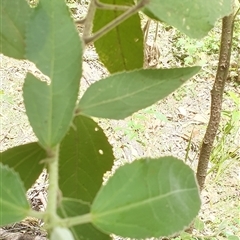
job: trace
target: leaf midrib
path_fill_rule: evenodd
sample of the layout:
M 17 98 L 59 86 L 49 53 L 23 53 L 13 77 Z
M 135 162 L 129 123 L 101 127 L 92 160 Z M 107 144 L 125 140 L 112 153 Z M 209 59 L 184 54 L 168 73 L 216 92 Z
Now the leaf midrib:
M 175 194 L 178 193 L 182 193 L 186 192 L 195 191 L 198 189 L 196 188 L 188 188 L 190 189 L 186 189 L 176 190 L 171 192 L 158 196 L 146 199 L 146 200 L 141 201 L 130 204 L 129 204 L 126 206 L 119 207 L 108 211 L 104 211 L 103 213 L 93 213 L 95 219 L 96 218 L 101 217 L 109 215 L 114 214 L 125 211 L 130 211 L 134 208 L 135 208 L 146 205 L 146 204 L 150 204 L 155 201 L 160 200 Z M 107 207 L 109 207 L 108 205 Z
M 111 98 L 111 99 L 98 102 L 93 104 L 89 104 L 88 107 L 85 108 L 85 110 L 88 109 L 98 106 L 102 105 L 116 101 L 119 101 L 123 99 L 128 98 L 149 89 L 154 87 L 160 84 L 164 84 L 165 81 L 168 81 L 166 80 L 162 80 L 160 81 L 155 84 L 153 84 L 149 86 L 149 85 L 146 87 L 142 88 L 139 90 L 123 95 L 120 96 L 115 98 Z M 81 104 L 80 105 L 81 107 Z

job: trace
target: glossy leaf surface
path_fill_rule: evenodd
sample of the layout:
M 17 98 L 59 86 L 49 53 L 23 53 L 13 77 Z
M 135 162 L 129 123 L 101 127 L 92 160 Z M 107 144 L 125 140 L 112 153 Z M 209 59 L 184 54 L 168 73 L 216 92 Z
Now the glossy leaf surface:
M 157 159 L 141 159 L 120 167 L 109 180 L 106 185 L 102 187 L 93 203 L 91 210 L 92 216 L 92 221 L 95 226 L 107 233 L 113 233 L 124 237 L 137 238 L 142 238 L 168 236 L 173 234 L 181 230 L 189 225 L 193 219 L 197 215 L 200 208 L 200 201 L 198 188 L 193 171 L 181 161 L 172 157 L 166 157 Z

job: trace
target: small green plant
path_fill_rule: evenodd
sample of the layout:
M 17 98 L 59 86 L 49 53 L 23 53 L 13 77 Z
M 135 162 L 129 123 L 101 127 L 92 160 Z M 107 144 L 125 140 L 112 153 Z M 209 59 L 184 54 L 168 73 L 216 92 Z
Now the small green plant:
M 218 38 L 219 40 L 220 32 L 218 36 L 215 31 L 210 31 L 207 36 L 200 40 L 193 39 L 179 32 L 178 33 L 176 37 L 176 41 L 174 44 L 174 54 L 176 50 L 176 58 L 180 60 L 184 65 L 191 66 L 195 64 L 197 64 L 203 66 L 209 63 L 209 57 L 213 54 L 218 54 L 220 44 Z M 219 25 L 219 21 L 217 25 Z
M 152 106 L 133 114 L 132 116 L 127 119 L 127 125 L 123 127 L 117 127 L 113 130 L 118 131 L 123 131 L 126 136 L 131 140 L 135 140 L 142 144 L 143 145 L 145 145 L 140 136 L 141 134 L 145 132 L 146 128 L 145 124 L 148 120 L 149 119 L 153 118 L 158 119 L 164 122 L 166 122 L 168 121 L 167 117 L 163 114 L 157 111 L 155 106 Z
M 196 63 L 196 62 L 200 56 L 200 52 L 202 51 L 204 42 L 202 41 L 200 41 L 194 40 L 182 35 L 178 40 L 176 43 L 176 45 L 177 49 L 185 53 L 185 56 L 183 56 L 184 64 L 188 65 L 192 65 Z
M 91 0 L 85 21 L 83 34 L 81 39 L 64 0 L 40 0 L 37 6 L 30 8 L 25 0 L 2 0 L 0 5 L 1 19 L 0 39 L 1 53 L 17 59 L 29 59 L 49 78 L 47 82 L 29 73 L 26 76 L 23 88 L 23 94 L 26 113 L 38 141 L 8 149 L 1 154 L 0 175 L 1 182 L 0 187 L 0 225 L 3 226 L 21 220 L 27 216 L 43 219 L 51 240 L 60 239 L 76 239 L 109 240 L 112 233 L 125 237 L 142 238 L 172 235 L 190 224 L 199 211 L 200 201 L 198 188 L 193 171 L 181 161 L 173 157 L 151 159 L 145 158 L 120 167 L 105 185 L 101 185 L 103 174 L 111 169 L 114 159 L 111 146 L 101 128 L 92 118 L 124 119 L 139 110 L 149 106 L 171 93 L 199 71 L 200 67 L 192 67 L 168 69 L 143 69 L 143 35 L 138 11 L 143 10 L 146 14 L 165 21 L 192 37 L 202 38 L 213 26 L 216 19 L 231 13 L 231 1 L 226 1 L 220 5 L 218 0 L 213 0 L 204 4 L 199 0 L 194 3 L 190 0 L 185 2 L 167 1 L 163 4 L 156 0 L 144 0 L 128 3 L 118 0 L 118 5 Z M 101 60 L 112 75 L 91 85 L 78 101 L 82 66 L 83 52 L 86 45 L 93 42 Z M 25 195 L 26 189 L 30 188 L 45 167 L 49 173 L 48 204 L 45 212 L 38 212 L 31 209 Z M 208 11 L 216 8 L 217 4 L 219 11 Z M 192 9 L 190 15 L 186 9 Z
M 1 90 L 0 95 L 0 101 L 4 101 L 2 100 L 6 101 L 11 104 L 14 102 L 13 97 L 10 95 L 6 95 L 3 90 Z
M 122 127 L 118 127 L 114 129 L 117 130 L 123 130 L 125 135 L 127 135 L 128 136 L 130 140 L 134 139 L 138 140 L 139 138 L 139 133 L 145 131 L 145 127 L 142 121 L 147 118 L 143 115 L 138 113 L 134 114 L 133 114 L 127 122 L 127 126 L 123 128 Z
M 221 174 L 233 161 L 238 161 L 238 155 L 240 151 L 240 146 L 238 145 L 240 121 L 240 108 L 239 110 L 240 102 L 240 96 L 233 92 L 228 92 L 228 97 L 233 103 L 233 110 L 226 110 L 222 112 L 223 118 L 223 122 L 226 122 L 220 127 L 220 132 L 217 137 L 215 146 L 211 155 L 210 161 L 213 165 L 209 172 L 216 171 L 216 182 Z

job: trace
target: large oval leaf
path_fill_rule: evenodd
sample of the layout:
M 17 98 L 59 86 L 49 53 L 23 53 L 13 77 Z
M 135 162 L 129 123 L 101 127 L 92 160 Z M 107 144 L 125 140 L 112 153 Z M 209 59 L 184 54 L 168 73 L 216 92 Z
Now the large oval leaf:
M 27 45 L 26 53 L 28 59 L 34 62 L 43 73 L 50 77 L 51 82 L 50 85 L 37 79 L 29 73 L 24 84 L 24 101 L 26 108 L 27 115 L 35 133 L 38 138 L 41 145 L 45 148 L 52 147 L 60 142 L 68 130 L 73 117 L 74 110 L 77 99 L 81 74 L 82 48 L 80 39 L 73 21 L 64 0 L 41 0 L 35 9 L 29 22 L 26 41 Z
M 102 187 L 93 203 L 91 211 L 92 217 L 92 223 L 101 230 L 107 233 L 113 233 L 124 237 L 141 238 L 167 236 L 177 232 L 190 224 L 193 219 L 197 215 L 200 208 L 200 203 L 199 192 L 193 171 L 181 161 L 172 157 L 165 157 L 157 159 L 142 159 L 120 167 L 106 185 Z
M 162 99 L 182 85 L 187 80 L 199 71 L 201 67 L 191 67 L 187 68 L 165 69 L 144 69 L 121 73 L 116 74 L 94 83 L 85 92 L 79 103 L 79 110 L 80 114 L 85 115 L 103 118 L 122 119 L 129 116 L 133 113 L 139 110 L 149 106 Z
M 5 166 L 0 163 L 0 177 L 1 181 L 0 186 L 0 226 L 6 225 L 15 222 L 19 221 L 28 216 L 28 211 L 29 213 L 30 208 L 29 204 L 26 198 L 26 192 L 24 188 L 23 184 L 18 174 L 11 169 L 7 166 Z
M 179 1 L 173 0 L 151 0 L 146 6 L 144 12 L 151 17 L 154 16 L 154 18 L 165 22 L 175 27 L 190 37 L 195 38 L 201 38 L 205 36 L 213 27 L 215 23 L 218 19 L 230 14 L 232 11 L 232 0 L 213 0 L 209 1 L 197 0 L 183 0 Z

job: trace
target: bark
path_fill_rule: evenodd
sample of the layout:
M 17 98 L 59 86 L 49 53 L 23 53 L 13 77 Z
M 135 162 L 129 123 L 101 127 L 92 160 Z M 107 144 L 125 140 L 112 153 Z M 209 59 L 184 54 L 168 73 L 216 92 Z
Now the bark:
M 217 72 L 215 80 L 213 87 L 211 91 L 211 109 L 210 118 L 200 151 L 200 154 L 198 163 L 197 174 L 196 173 L 198 183 L 201 191 L 203 189 L 207 173 L 210 156 L 216 134 L 219 126 L 221 114 L 223 93 L 225 84 L 228 74 L 231 53 L 232 39 L 233 31 L 234 13 L 222 19 L 222 30 L 220 50 L 219 60 Z

